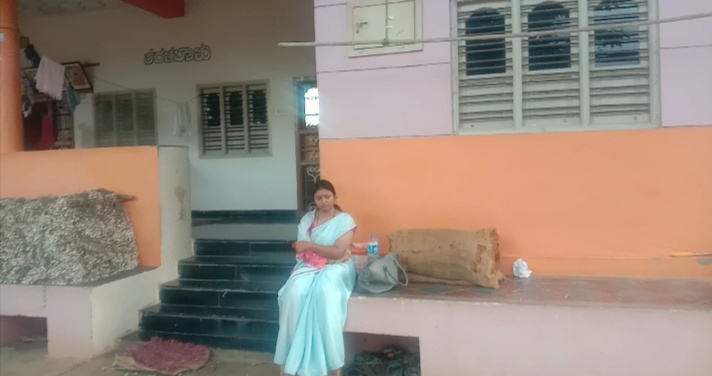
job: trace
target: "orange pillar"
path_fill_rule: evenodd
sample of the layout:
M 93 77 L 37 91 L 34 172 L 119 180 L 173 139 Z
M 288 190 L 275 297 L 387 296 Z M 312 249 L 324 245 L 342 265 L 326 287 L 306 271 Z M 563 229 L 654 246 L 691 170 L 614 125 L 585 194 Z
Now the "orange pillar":
M 23 127 L 21 107 L 20 68 L 20 46 L 18 24 L 19 26 L 18 0 L 0 0 L 0 49 L 0 153 L 23 151 Z

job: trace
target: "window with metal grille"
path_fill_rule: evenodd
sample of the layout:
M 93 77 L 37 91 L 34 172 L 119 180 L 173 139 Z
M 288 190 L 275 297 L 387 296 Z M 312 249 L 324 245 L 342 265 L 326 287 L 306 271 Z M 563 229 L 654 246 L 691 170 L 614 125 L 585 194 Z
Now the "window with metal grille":
M 268 96 L 266 83 L 256 83 L 252 84 L 230 84 L 211 86 L 200 86 L 199 91 L 201 142 L 201 155 L 208 156 L 257 155 L 262 154 L 267 155 L 270 151 L 270 140 L 268 116 Z
M 657 126 L 655 61 L 650 58 L 654 33 L 648 25 L 620 25 L 656 18 L 655 0 L 457 0 L 457 36 L 503 36 L 477 40 L 464 40 L 457 42 L 457 62 L 454 66 L 455 83 L 458 91 L 457 112 L 459 130 L 464 133 L 499 133 L 647 127 Z M 574 29 L 608 24 L 612 27 L 589 32 L 570 32 Z M 547 33 L 520 38 L 505 38 L 506 33 Z
M 95 121 L 96 126 L 95 133 L 97 147 L 138 146 L 143 145 L 148 146 L 157 144 L 156 125 L 155 94 L 153 90 L 136 91 L 100 94 L 95 95 L 94 105 Z

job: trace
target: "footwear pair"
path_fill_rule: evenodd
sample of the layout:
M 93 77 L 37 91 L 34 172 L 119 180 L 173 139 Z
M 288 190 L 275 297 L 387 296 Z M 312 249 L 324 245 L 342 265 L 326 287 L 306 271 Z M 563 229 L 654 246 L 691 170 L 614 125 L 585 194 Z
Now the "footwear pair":
M 343 376 L 420 376 L 418 357 L 396 348 L 388 348 L 382 353 L 370 353 L 366 352 L 358 354 L 353 365 L 345 369 Z

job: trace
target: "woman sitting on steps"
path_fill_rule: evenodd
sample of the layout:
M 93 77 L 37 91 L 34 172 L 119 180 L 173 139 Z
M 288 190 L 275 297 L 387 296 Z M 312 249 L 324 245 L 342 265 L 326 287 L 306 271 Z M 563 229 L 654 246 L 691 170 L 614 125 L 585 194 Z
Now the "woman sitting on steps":
M 298 240 L 294 245 L 298 262 L 287 282 L 279 291 L 278 300 L 280 312 L 280 325 L 274 362 L 281 366 L 283 375 L 313 376 L 340 375 L 345 362 L 343 331 L 347 313 L 347 304 L 356 280 L 355 264 L 350 259 L 349 247 L 353 240 L 356 225 L 352 217 L 335 204 L 336 194 L 334 186 L 326 180 L 321 180 L 315 184 L 314 197 L 317 209 L 304 215 L 298 227 Z

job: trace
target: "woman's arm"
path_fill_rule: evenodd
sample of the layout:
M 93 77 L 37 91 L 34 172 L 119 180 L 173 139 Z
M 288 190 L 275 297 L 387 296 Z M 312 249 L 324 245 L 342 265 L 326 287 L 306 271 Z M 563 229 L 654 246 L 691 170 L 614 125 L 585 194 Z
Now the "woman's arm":
M 298 242 L 295 244 L 295 248 L 298 253 L 310 250 L 325 258 L 332 260 L 340 260 L 344 258 L 354 238 L 354 231 L 349 231 L 337 239 L 333 246 L 325 246 L 319 245 L 309 242 Z
M 314 219 L 313 212 L 309 212 L 302 217 L 298 226 L 298 236 L 297 241 L 309 241 L 308 230 Z

